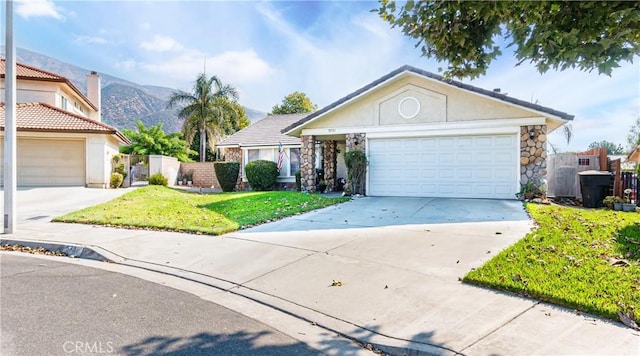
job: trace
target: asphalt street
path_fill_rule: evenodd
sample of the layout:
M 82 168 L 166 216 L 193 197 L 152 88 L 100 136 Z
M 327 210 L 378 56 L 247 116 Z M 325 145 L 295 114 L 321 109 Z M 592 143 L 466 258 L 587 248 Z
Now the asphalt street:
M 238 313 L 188 293 L 118 273 L 67 263 L 11 254 L 0 254 L 0 355 L 162 355 L 317 355 L 318 351 L 274 329 Z

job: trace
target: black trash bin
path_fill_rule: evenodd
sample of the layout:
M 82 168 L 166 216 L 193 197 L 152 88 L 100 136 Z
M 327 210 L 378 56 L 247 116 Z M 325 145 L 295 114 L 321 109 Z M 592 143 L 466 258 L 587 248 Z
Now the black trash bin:
M 583 206 L 589 208 L 597 208 L 603 206 L 603 201 L 606 196 L 607 190 L 611 181 L 611 173 L 607 171 L 597 171 L 594 170 L 590 171 L 579 172 L 581 190 Z

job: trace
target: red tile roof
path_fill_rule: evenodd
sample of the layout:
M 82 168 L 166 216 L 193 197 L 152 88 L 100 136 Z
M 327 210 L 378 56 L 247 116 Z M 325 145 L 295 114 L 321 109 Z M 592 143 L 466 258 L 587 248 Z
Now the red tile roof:
M 59 81 L 63 82 L 67 80 L 67 79 L 59 75 L 26 65 L 20 63 L 16 63 L 16 77 L 23 79 L 42 79 L 46 80 Z M 0 76 L 4 78 L 6 71 L 6 59 L 0 59 Z
M 92 133 L 117 135 L 115 136 L 124 143 L 131 143 L 120 131 L 115 128 L 103 123 L 81 116 L 73 114 L 45 103 L 21 103 L 16 105 L 16 125 L 18 131 L 57 132 Z M 5 104 L 0 102 L 0 128 L 3 132 L 5 128 Z
M 99 109 L 69 80 L 65 77 L 24 64 L 20 63 L 16 63 L 16 75 L 17 79 L 26 80 L 45 81 L 65 83 L 89 105 L 96 111 Z M 5 78 L 6 70 L 6 59 L 0 59 L 0 78 Z

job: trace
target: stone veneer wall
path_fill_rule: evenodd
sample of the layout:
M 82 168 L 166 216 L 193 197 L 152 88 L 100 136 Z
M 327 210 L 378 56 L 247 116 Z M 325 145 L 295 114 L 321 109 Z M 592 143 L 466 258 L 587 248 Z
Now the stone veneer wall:
M 315 136 L 311 135 L 303 135 L 301 138 L 301 162 L 300 166 L 302 191 L 315 192 L 316 179 L 315 160 L 316 162 L 315 151 Z
M 234 161 L 240 163 L 238 179 L 237 180 L 235 188 L 237 190 L 244 190 L 244 185 L 242 179 L 244 167 L 242 160 L 242 152 L 241 148 L 230 147 L 232 148 L 224 148 L 222 154 L 225 161 Z
M 354 133 L 356 134 L 349 133 L 351 134 L 346 134 L 346 150 L 347 152 L 354 148 L 359 148 L 366 152 L 366 134 L 364 133 Z M 358 142 L 357 146 L 355 143 L 356 139 Z
M 531 125 L 527 126 L 521 126 L 520 147 L 520 162 L 521 184 L 524 185 L 531 181 L 539 188 L 542 184 L 542 180 L 545 179 L 547 173 L 546 168 L 546 162 L 547 154 L 546 149 L 547 137 L 546 135 L 547 129 L 546 125 Z M 535 135 L 531 139 L 529 131 L 535 130 Z
M 324 179 L 327 183 L 327 191 L 330 192 L 335 190 L 336 175 L 337 153 L 337 141 L 325 141 L 323 147 L 323 165 Z

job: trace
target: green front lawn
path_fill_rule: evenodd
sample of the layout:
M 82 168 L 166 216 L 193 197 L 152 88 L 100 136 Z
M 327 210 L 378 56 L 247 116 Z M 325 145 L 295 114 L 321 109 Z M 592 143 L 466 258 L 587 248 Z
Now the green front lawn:
M 480 268 L 469 273 L 464 277 L 464 281 L 490 287 L 524 294 L 541 300 L 618 320 L 617 312 L 636 312 L 636 321 L 640 321 L 640 213 L 629 213 L 600 210 L 590 210 L 565 207 L 528 204 L 527 209 L 540 227 L 499 254 Z
M 111 201 L 64 215 L 56 218 L 52 221 L 103 225 L 189 232 L 217 235 L 328 206 L 349 200 L 347 198 L 329 198 L 314 194 L 304 194 L 297 192 L 272 191 L 268 192 L 243 192 L 204 194 L 192 193 L 160 186 L 147 186 L 133 191 Z

